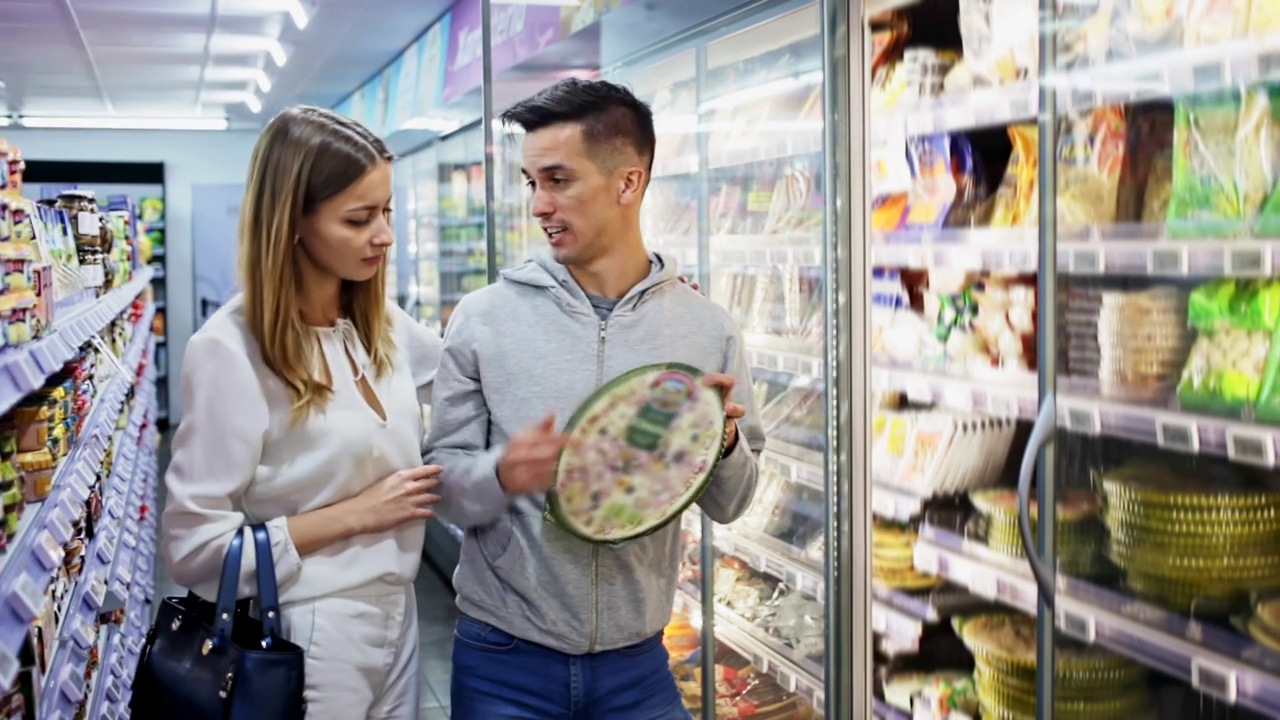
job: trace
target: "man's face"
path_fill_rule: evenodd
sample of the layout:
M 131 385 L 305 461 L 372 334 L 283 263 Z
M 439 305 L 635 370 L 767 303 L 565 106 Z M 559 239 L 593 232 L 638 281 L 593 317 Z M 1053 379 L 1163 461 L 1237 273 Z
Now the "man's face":
M 607 253 L 625 217 L 624 183 L 620 179 L 621 171 L 604 171 L 591 155 L 591 149 L 584 141 L 581 126 L 574 123 L 562 123 L 528 133 L 524 138 L 522 171 L 532 194 L 532 211 L 547 238 L 556 262 L 570 266 L 592 263 Z

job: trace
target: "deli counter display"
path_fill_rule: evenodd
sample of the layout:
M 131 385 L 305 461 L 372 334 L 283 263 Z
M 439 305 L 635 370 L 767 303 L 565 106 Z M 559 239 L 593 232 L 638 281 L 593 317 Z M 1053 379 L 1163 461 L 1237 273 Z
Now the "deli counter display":
M 1280 5 L 1268 1 L 1071 3 L 992 0 L 929 0 L 918 3 L 870 3 L 862 20 L 870 62 L 856 82 L 865 114 L 868 341 L 871 360 L 870 457 L 875 715 L 884 718 L 1255 718 L 1280 716 L 1280 478 L 1276 471 L 1280 382 L 1280 290 L 1273 265 L 1280 249 Z

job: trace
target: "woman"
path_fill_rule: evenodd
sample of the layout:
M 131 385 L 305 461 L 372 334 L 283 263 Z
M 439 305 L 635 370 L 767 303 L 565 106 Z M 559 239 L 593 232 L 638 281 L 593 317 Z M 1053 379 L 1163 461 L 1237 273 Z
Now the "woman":
M 265 521 L 270 532 L 286 635 L 306 651 L 306 695 L 309 719 L 416 718 L 419 688 L 417 622 L 413 583 L 419 568 L 426 519 L 431 518 L 439 468 L 421 465 L 422 411 L 440 357 L 441 339 L 385 299 L 386 259 L 391 247 L 392 156 L 378 138 L 359 125 L 325 109 L 299 107 L 284 111 L 270 122 L 255 147 L 240 219 L 239 252 L 242 294 L 220 309 L 188 342 L 182 373 L 183 418 L 175 437 L 166 482 L 168 497 L 162 521 L 163 543 L 175 581 L 208 600 L 215 598 L 222 560 L 232 537 L 248 524 Z M 244 552 L 239 597 L 254 595 L 254 554 Z

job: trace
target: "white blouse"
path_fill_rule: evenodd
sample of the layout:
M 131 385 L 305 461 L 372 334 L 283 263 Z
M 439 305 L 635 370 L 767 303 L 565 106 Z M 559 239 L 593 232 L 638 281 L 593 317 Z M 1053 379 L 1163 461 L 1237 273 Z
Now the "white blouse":
M 165 479 L 168 495 L 161 522 L 162 544 L 176 582 L 210 601 L 216 596 L 223 558 L 233 534 L 248 524 L 267 522 L 282 604 L 341 594 L 390 591 L 413 582 L 420 564 L 425 528 L 424 521 L 411 522 L 389 531 L 358 536 L 301 558 L 287 530 L 286 518 L 348 499 L 395 471 L 422 465 L 423 411 L 440 358 L 442 342 L 437 334 L 418 323 L 392 303 L 388 304 L 396 346 L 393 370 L 379 379 L 369 372 L 368 379 L 387 415 L 384 421 L 362 396 L 347 353 L 364 369 L 369 357 L 350 322 L 342 320 L 333 328 L 315 328 L 335 388 L 327 406 L 296 424 L 291 423 L 291 399 L 283 383 L 267 368 L 243 318 L 241 297 L 226 304 L 190 339 L 186 349 L 181 383 L 184 412 L 172 444 L 172 458 Z M 245 542 L 238 597 L 256 596 L 254 547 Z

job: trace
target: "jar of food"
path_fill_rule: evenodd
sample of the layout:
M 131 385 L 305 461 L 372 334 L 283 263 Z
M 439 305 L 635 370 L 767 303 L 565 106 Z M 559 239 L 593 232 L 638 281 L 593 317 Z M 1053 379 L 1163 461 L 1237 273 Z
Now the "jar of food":
M 54 470 L 54 460 L 51 453 L 47 448 L 33 452 L 19 453 L 16 457 L 16 461 L 23 478 L 23 498 L 25 502 L 40 502 L 46 499 L 52 490 Z
M 66 211 L 70 221 L 73 238 L 78 248 L 91 247 L 101 249 L 101 222 L 94 192 L 82 190 L 69 190 L 58 195 L 57 207 Z

